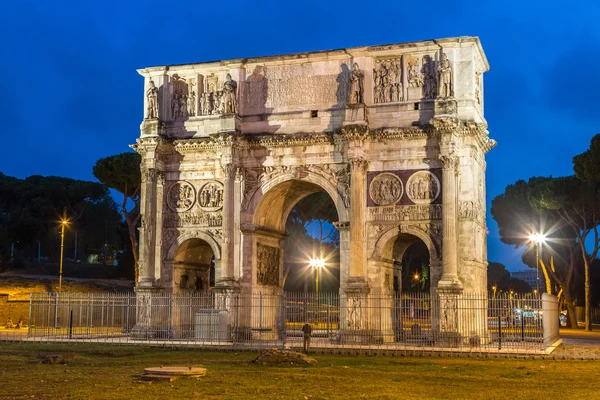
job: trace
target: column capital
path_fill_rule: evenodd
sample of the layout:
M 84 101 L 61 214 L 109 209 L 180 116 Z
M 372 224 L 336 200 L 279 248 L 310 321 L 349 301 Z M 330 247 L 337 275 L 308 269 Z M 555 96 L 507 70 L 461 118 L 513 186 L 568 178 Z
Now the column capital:
M 236 175 L 236 167 L 235 165 L 231 163 L 226 163 L 228 164 L 222 164 L 221 166 L 221 170 L 222 174 L 225 179 L 234 178 Z
M 459 164 L 460 160 L 458 156 L 457 156 L 455 152 L 450 152 L 452 153 L 443 153 L 438 155 L 438 158 L 441 162 L 443 166 L 443 169 L 449 169 L 457 171 L 458 169 Z
M 353 157 L 355 158 L 350 158 L 349 161 L 351 168 L 352 173 L 358 172 L 362 172 L 362 173 L 366 172 L 368 168 L 368 164 L 369 164 L 366 158 L 362 157 Z

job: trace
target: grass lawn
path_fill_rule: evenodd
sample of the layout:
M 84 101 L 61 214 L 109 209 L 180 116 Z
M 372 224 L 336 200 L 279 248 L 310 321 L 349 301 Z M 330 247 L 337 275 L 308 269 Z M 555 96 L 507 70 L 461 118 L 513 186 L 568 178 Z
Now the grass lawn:
M 312 367 L 278 367 L 249 364 L 257 353 L 210 352 L 198 350 L 63 344 L 0 343 L 0 398 L 75 399 L 222 399 L 352 399 L 356 398 L 379 399 L 542 399 L 553 398 L 590 400 L 600 398 L 600 364 L 596 361 L 580 361 L 415 357 L 369 357 L 315 356 L 319 363 Z M 185 378 L 172 382 L 144 383 L 136 377 L 146 366 L 204 366 L 208 369 L 207 376 L 197 379 Z M 66 357 L 63 364 L 43 364 L 36 360 L 40 354 L 61 354 Z

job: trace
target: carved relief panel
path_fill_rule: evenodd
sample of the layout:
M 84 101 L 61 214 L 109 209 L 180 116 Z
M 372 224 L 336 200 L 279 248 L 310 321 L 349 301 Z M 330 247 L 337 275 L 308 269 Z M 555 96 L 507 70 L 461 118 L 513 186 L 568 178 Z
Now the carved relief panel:
M 194 187 L 188 182 L 184 181 L 178 181 L 171 185 L 168 191 L 167 196 L 167 204 L 169 208 L 173 211 L 180 213 L 189 210 L 194 204 L 196 199 L 196 195 Z
M 279 286 L 279 277 L 280 255 L 281 251 L 279 248 L 265 245 L 258 243 L 257 246 L 257 280 L 260 285 L 267 286 Z
M 387 103 L 403 101 L 404 99 L 404 94 L 402 79 L 402 71 L 400 58 L 396 58 L 394 59 L 384 59 L 375 61 L 375 67 L 373 71 L 374 87 L 374 103 Z
M 172 88 L 170 108 L 171 112 L 171 116 L 173 120 L 189 117 L 190 103 L 190 86 L 193 92 L 192 86 L 188 79 L 179 76 L 176 74 L 172 76 Z
M 237 95 L 238 89 L 236 81 L 232 79 L 231 75 L 227 73 L 224 80 L 221 82 L 218 76 L 214 74 L 204 77 L 204 82 L 203 86 L 205 89 L 200 98 L 200 115 L 207 116 L 207 115 L 232 114 L 237 112 Z
M 428 171 L 419 171 L 410 176 L 407 182 L 407 194 L 410 200 L 416 204 L 427 204 L 431 203 L 437 199 L 440 193 L 441 184 L 439 180 L 435 175 Z
M 368 220 L 374 222 L 392 223 L 440 220 L 442 216 L 440 170 L 434 168 L 433 170 L 372 172 L 368 173 Z
M 381 173 L 372 180 L 369 189 L 369 193 L 370 197 L 374 203 L 380 206 L 384 206 L 397 203 L 403 195 L 403 186 L 399 177 L 391 173 Z
M 223 206 L 223 186 L 220 182 L 214 181 L 213 182 L 209 182 L 203 185 L 199 191 L 199 195 L 198 202 L 200 208 L 205 211 L 215 211 L 220 210 Z
M 198 226 L 205 227 L 219 227 L 222 225 L 223 187 L 221 183 L 216 181 L 200 182 L 177 181 L 170 186 L 167 193 L 167 209 L 163 218 L 165 227 L 171 228 L 178 227 Z M 196 187 L 200 188 L 196 194 Z

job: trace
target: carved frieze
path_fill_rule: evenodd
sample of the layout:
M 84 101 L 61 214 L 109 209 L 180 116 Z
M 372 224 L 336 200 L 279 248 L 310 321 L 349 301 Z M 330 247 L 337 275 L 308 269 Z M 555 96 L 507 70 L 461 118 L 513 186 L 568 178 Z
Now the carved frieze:
M 205 211 L 213 211 L 220 210 L 223 206 L 223 185 L 219 182 L 215 181 L 211 181 L 204 184 L 199 191 L 198 198 L 198 204 L 201 209 Z
M 437 199 L 440 193 L 440 181 L 434 174 L 428 171 L 419 171 L 410 176 L 407 182 L 406 189 L 407 195 L 411 201 L 412 201 L 416 204 L 427 204 L 431 203 Z
M 374 103 L 386 103 L 403 101 L 403 90 L 402 77 L 401 62 L 399 58 L 394 59 L 376 60 L 376 65 L 373 71 L 374 85 Z
M 403 186 L 401 180 L 397 175 L 390 173 L 380 173 L 371 182 L 369 189 L 369 194 L 374 203 L 380 206 L 385 206 L 393 204 L 399 201 L 403 194 Z
M 170 209 L 176 212 L 183 212 L 189 210 L 194 204 L 196 199 L 196 195 L 194 187 L 189 182 L 183 181 L 177 181 L 171 185 L 168 191 L 167 198 L 167 204 Z
M 190 211 L 174 214 L 170 213 L 165 215 L 164 220 L 164 225 L 167 227 L 176 227 L 199 226 L 213 227 L 222 225 L 222 212 L 207 212 L 200 210 L 195 211 Z
M 374 243 L 379 236 L 380 236 L 384 229 L 384 226 L 380 224 L 372 224 L 369 226 L 368 233 L 368 240 L 372 243 Z
M 163 229 L 163 237 L 161 241 L 161 249 L 162 259 L 165 260 L 167 259 L 168 251 L 175 241 L 179 234 L 179 232 L 175 229 Z
M 388 222 L 411 221 L 441 220 L 442 214 L 442 204 L 432 204 L 430 205 L 412 205 L 398 206 L 376 207 L 368 207 L 369 212 L 368 217 L 369 221 Z
M 241 179 L 242 185 L 243 200 L 242 198 L 242 210 L 247 210 L 250 203 L 250 200 L 258 188 L 260 187 L 262 174 L 264 173 L 264 168 L 249 169 L 251 168 L 238 168 L 238 175 Z
M 280 256 L 281 251 L 279 248 L 265 245 L 258 243 L 257 246 L 257 280 L 260 285 L 269 286 L 279 286 L 279 278 Z
M 477 203 L 472 201 L 459 201 L 459 219 L 470 219 L 475 220 L 481 224 L 485 224 L 485 211 L 484 207 Z
M 435 63 L 433 59 L 430 55 L 426 55 L 422 57 L 421 71 L 423 78 L 423 99 L 432 99 L 436 98 L 437 94 L 437 72 L 435 67 Z
M 173 89 L 171 97 L 171 115 L 173 119 L 185 118 L 189 116 L 188 106 L 188 102 L 189 90 L 188 83 L 185 78 L 181 78 L 176 73 L 172 78 L 172 83 Z
M 308 104 L 314 104 L 343 105 L 348 104 L 350 84 L 350 68 L 346 62 L 341 61 L 337 70 L 331 69 L 331 73 L 324 73 L 315 70 L 313 64 L 288 64 L 268 67 L 264 70 L 268 85 L 265 107 L 269 108 L 296 107 L 302 107 Z
M 421 64 L 419 58 L 410 58 L 407 63 L 407 80 L 409 88 L 421 88 L 424 83 L 423 73 L 421 69 Z

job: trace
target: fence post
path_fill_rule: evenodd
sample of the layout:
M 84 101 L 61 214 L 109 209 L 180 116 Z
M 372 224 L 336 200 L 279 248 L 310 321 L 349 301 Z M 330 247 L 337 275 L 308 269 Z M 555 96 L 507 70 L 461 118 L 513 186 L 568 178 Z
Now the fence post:
M 262 305 L 263 303 L 262 292 L 259 292 L 259 349 L 262 349 Z
M 501 350 L 502 346 L 502 327 L 501 314 L 499 311 L 498 316 L 498 349 Z
M 31 334 L 31 329 L 32 313 L 33 295 L 31 291 L 30 294 L 30 298 L 29 311 L 28 324 L 27 339 L 29 339 Z
M 521 329 L 522 341 L 524 341 L 525 340 L 524 335 L 525 337 L 524 332 L 525 322 L 524 307 L 521 312 Z

